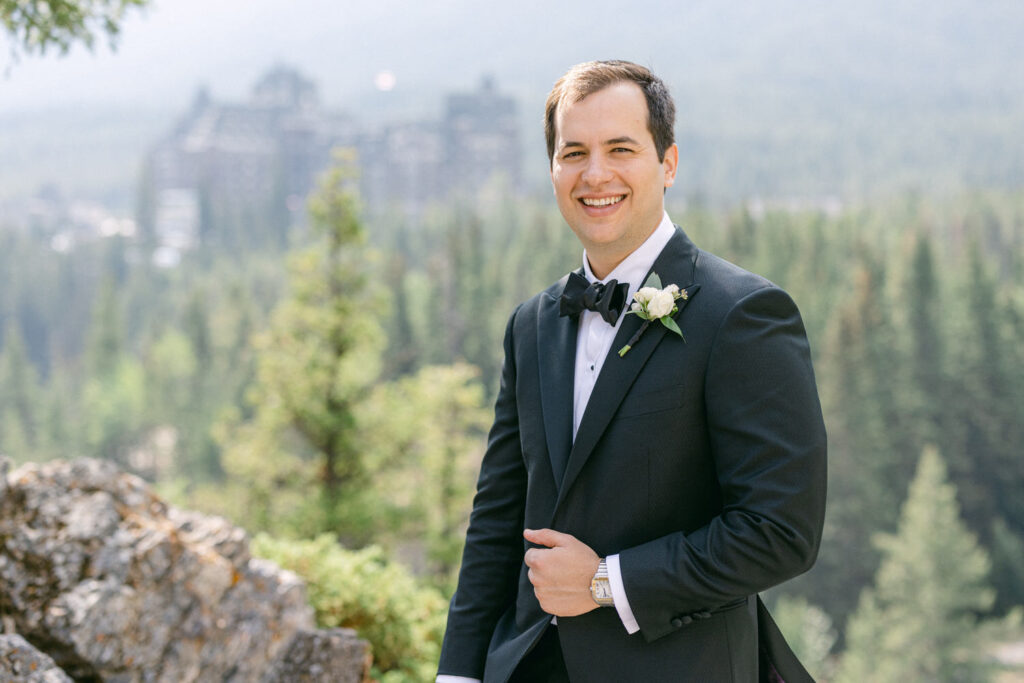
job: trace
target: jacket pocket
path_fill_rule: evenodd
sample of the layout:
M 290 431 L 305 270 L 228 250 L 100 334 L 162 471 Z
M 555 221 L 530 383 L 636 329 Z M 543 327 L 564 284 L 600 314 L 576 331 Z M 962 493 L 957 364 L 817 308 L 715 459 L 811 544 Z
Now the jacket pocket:
M 631 417 L 680 408 L 683 404 L 684 390 L 684 385 L 678 384 L 670 386 L 629 395 L 624 400 L 615 416 L 620 418 Z

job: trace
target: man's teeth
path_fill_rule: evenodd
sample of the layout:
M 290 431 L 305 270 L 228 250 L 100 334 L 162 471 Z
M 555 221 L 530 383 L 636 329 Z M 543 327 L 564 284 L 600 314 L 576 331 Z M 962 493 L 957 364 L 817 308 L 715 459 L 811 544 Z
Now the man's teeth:
M 624 199 L 625 195 L 621 195 L 616 197 L 598 198 L 582 198 L 581 202 L 588 206 L 599 207 L 606 206 L 620 202 Z

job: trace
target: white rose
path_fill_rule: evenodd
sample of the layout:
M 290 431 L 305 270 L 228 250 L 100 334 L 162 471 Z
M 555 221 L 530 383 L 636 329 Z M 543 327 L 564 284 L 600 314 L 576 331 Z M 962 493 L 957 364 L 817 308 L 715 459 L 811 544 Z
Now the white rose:
M 680 291 L 678 285 L 674 284 L 669 284 L 665 289 L 671 293 L 674 299 L 679 297 Z
M 634 294 L 634 299 L 642 305 L 646 305 L 654 296 L 658 294 L 661 290 L 653 287 L 643 287 Z
M 675 298 L 671 291 L 665 289 L 657 292 L 650 300 L 647 305 L 647 312 L 652 319 L 660 318 L 670 314 L 674 307 L 674 302 Z

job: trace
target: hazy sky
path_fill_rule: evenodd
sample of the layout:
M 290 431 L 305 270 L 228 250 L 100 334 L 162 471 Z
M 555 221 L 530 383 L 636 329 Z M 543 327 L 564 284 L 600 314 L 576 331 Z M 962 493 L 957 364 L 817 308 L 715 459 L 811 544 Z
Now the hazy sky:
M 326 100 L 336 102 L 361 91 L 373 91 L 375 74 L 387 70 L 396 74 L 396 94 L 428 81 L 436 87 L 463 87 L 475 83 L 482 71 L 515 70 L 517 77 L 538 72 L 537 65 L 550 64 L 548 78 L 553 80 L 569 62 L 601 56 L 590 51 L 596 40 L 614 54 L 640 37 L 610 21 L 615 3 L 588 3 L 585 16 L 582 3 L 519 2 L 514 10 L 502 11 L 499 5 L 461 0 L 436 0 L 428 4 L 388 1 L 354 3 L 323 0 L 219 0 L 157 0 L 152 6 L 126 20 L 117 53 L 98 42 L 93 53 L 78 47 L 67 57 L 23 57 L 0 82 L 0 107 L 8 111 L 84 103 L 148 104 L 162 105 L 190 97 L 198 83 L 207 83 L 217 95 L 232 99 L 243 94 L 263 71 L 276 61 L 296 65 L 320 84 Z M 635 58 L 654 57 L 656 48 Z
M 57 178 L 72 190 L 98 195 L 124 194 L 143 151 L 187 108 L 199 86 L 205 85 L 216 102 L 243 101 L 261 75 L 278 63 L 297 68 L 317 85 L 324 105 L 349 111 L 366 127 L 391 119 L 437 119 L 446 93 L 474 89 L 483 74 L 493 75 L 500 90 L 518 99 L 526 147 L 536 167 L 545 170 L 539 119 L 547 90 L 570 65 L 590 59 L 625 58 L 651 66 L 670 86 L 679 107 L 677 133 L 698 144 L 687 156 L 709 168 L 728 144 L 754 150 L 769 137 L 803 170 L 818 163 L 798 155 L 804 149 L 831 150 L 839 164 L 862 168 L 860 149 L 884 148 L 911 159 L 981 150 L 974 156 L 995 158 L 999 177 L 1012 177 L 1019 165 L 1003 138 L 1024 116 L 1024 3 L 1019 0 L 861 0 L 836 4 L 814 0 L 630 0 L 519 0 L 513 3 L 447 0 L 418 3 L 401 0 L 158 0 L 126 21 L 116 53 L 100 39 L 92 53 L 78 46 L 67 56 L 26 56 L 10 65 L 6 34 L 0 34 L 0 89 L 0 199 Z M 382 71 L 394 74 L 394 89 L 384 93 L 374 86 Z M 751 170 L 746 165 L 709 171 L 723 176 Z M 91 163 L 88 175 L 72 170 L 79 161 Z M 777 164 L 755 173 L 782 174 Z M 106 159 L 107 174 L 95 168 L 96 159 Z M 975 157 L 964 158 L 960 168 L 977 166 Z M 965 140 L 967 119 L 977 135 Z M 910 136 L 912 144 L 893 143 Z M 927 136 L 943 136 L 936 145 Z
M 369 88 L 374 71 L 388 68 L 386 50 L 358 50 L 362 58 L 349 64 L 338 63 L 344 52 L 354 53 L 359 36 L 358 23 L 372 21 L 371 7 L 361 7 L 358 22 L 336 2 L 321 0 L 295 0 L 285 3 L 272 0 L 209 2 L 205 0 L 158 0 L 142 12 L 133 14 L 125 23 L 116 53 L 99 42 L 92 53 L 78 46 L 68 57 L 23 57 L 0 83 L 0 102 L 5 109 L 22 109 L 84 103 L 146 104 L 162 106 L 189 97 L 199 83 L 208 84 L 214 92 L 233 99 L 246 91 L 261 72 L 278 60 L 296 64 L 321 82 L 326 78 L 340 83 L 343 71 L 346 87 L 362 79 Z
M 328 104 L 340 105 L 374 91 L 374 76 L 387 69 L 396 75 L 395 98 L 427 90 L 463 89 L 474 85 L 484 71 L 494 73 L 503 89 L 540 98 L 568 65 L 591 58 L 622 57 L 650 65 L 668 81 L 757 82 L 776 75 L 804 80 L 867 75 L 917 83 L 930 77 L 945 82 L 1009 79 L 1016 86 L 1024 82 L 1024 12 L 1019 0 L 860 0 L 855 3 L 821 3 L 817 0 L 689 0 L 683 3 L 637 0 L 630 3 L 574 0 L 525 0 L 502 4 L 465 0 L 436 0 L 432 2 L 325 0 L 158 0 L 126 21 L 117 53 L 98 42 L 93 54 L 78 47 L 67 57 L 24 57 L 0 79 L 0 112 L 89 103 L 137 104 L 180 107 L 202 82 L 220 99 L 239 99 L 268 67 L 279 61 L 293 65 L 314 79 Z M 5 37 L 0 38 L 0 59 L 7 61 Z

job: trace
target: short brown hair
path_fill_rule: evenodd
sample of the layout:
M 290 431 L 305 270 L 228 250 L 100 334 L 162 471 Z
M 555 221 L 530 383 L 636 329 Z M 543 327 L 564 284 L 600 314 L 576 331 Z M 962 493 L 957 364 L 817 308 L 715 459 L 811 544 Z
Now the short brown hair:
M 556 132 L 555 117 L 563 102 L 578 102 L 590 95 L 618 82 L 625 81 L 636 83 L 641 89 L 645 97 L 648 110 L 648 129 L 653 138 L 659 161 L 664 161 L 665 152 L 674 142 L 675 105 L 663 81 L 654 75 L 649 69 L 631 62 L 620 60 L 589 61 L 573 66 L 555 83 L 546 101 L 544 126 L 549 163 L 553 162 Z

